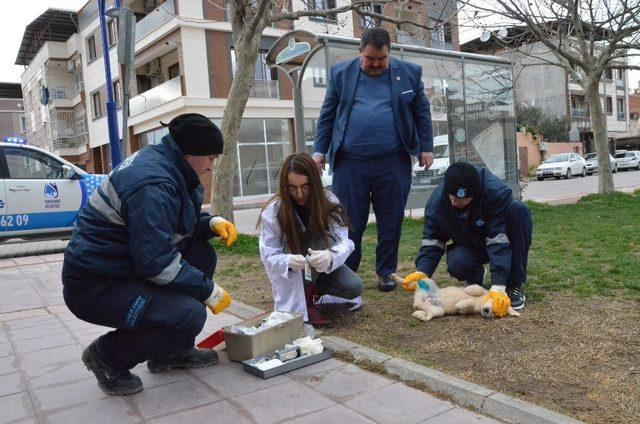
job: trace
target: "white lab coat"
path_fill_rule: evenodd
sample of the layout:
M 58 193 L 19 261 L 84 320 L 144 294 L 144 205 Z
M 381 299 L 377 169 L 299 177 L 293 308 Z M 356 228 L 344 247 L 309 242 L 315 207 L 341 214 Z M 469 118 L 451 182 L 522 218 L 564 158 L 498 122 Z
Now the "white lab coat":
M 259 244 L 261 258 L 272 286 L 274 302 L 274 311 L 298 312 L 304 315 L 304 321 L 308 321 L 303 282 L 303 271 L 293 272 L 288 269 L 288 253 L 283 245 L 280 228 L 277 219 L 277 215 L 281 202 L 277 200 L 265 208 L 261 215 L 261 230 Z M 354 249 L 354 244 L 348 237 L 348 228 L 334 223 L 330 230 L 337 236 L 337 240 L 332 247 L 333 255 L 332 267 L 326 273 L 330 273 L 343 264 Z M 333 202 L 338 202 L 337 198 L 331 192 L 326 192 L 328 199 Z M 360 297 L 350 301 L 360 303 Z

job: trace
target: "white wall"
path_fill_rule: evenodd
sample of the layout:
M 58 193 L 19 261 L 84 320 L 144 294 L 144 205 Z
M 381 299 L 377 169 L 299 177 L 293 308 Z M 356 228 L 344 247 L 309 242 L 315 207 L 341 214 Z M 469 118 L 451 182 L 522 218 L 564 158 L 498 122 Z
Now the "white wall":
M 181 29 L 181 36 L 184 76 L 186 91 L 186 96 L 193 97 L 210 98 L 209 71 L 207 67 L 205 30 L 201 28 L 187 27 L 182 26 Z

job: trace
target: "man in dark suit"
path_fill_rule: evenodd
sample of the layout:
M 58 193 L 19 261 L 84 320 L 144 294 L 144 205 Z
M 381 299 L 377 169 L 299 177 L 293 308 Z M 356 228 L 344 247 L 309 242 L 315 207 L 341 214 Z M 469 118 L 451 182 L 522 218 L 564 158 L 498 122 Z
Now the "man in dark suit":
M 361 239 L 368 220 L 370 202 L 376 216 L 378 235 L 376 254 L 376 271 L 379 277 L 378 288 L 382 291 L 395 290 L 396 284 L 390 275 L 396 271 L 400 236 L 405 207 L 411 185 L 411 155 L 415 156 L 428 170 L 433 160 L 433 141 L 430 109 L 421 79 L 422 71 L 421 66 L 390 57 L 390 35 L 383 28 L 370 28 L 363 33 L 358 58 L 332 65 L 325 98 L 318 120 L 313 158 L 321 170 L 327 159 L 333 171 L 333 191 L 345 207 L 351 222 L 350 239 L 355 243 L 355 249 L 345 264 L 357 272 L 361 258 Z

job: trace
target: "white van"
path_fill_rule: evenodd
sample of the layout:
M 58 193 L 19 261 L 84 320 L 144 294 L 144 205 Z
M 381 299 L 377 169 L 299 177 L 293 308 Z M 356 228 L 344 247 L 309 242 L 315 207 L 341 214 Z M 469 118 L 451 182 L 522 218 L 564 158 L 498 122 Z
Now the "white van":
M 447 134 L 434 137 L 433 146 L 434 161 L 432 165 L 428 170 L 424 170 L 424 167 L 419 165 L 418 160 L 413 166 L 414 183 L 425 185 L 429 184 L 436 185 L 440 183 L 444 177 L 444 174 L 450 163 L 450 156 L 448 140 L 448 136 Z

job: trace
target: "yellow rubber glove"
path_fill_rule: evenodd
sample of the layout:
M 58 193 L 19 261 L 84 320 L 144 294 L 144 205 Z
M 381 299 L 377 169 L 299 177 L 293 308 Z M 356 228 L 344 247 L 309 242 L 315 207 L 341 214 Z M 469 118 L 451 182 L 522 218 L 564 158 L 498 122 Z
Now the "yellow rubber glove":
M 215 284 L 213 291 L 209 297 L 203 302 L 214 314 L 218 314 L 229 306 L 231 302 L 231 298 L 228 292 L 217 284 Z
M 420 271 L 416 271 L 411 273 L 404 278 L 402 282 L 402 288 L 406 291 L 411 292 L 415 291 L 417 285 L 416 282 L 424 278 L 430 278 L 426 274 Z
M 495 316 L 500 318 L 506 316 L 510 307 L 511 302 L 507 294 L 506 294 L 504 286 L 492 286 L 488 292 L 483 298 L 482 301 L 483 303 L 492 298 L 492 306 L 493 312 Z
M 216 216 L 211 218 L 209 222 L 210 227 L 213 232 L 220 237 L 220 240 L 225 243 L 227 247 L 231 246 L 237 238 L 237 230 L 234 224 L 219 216 Z

